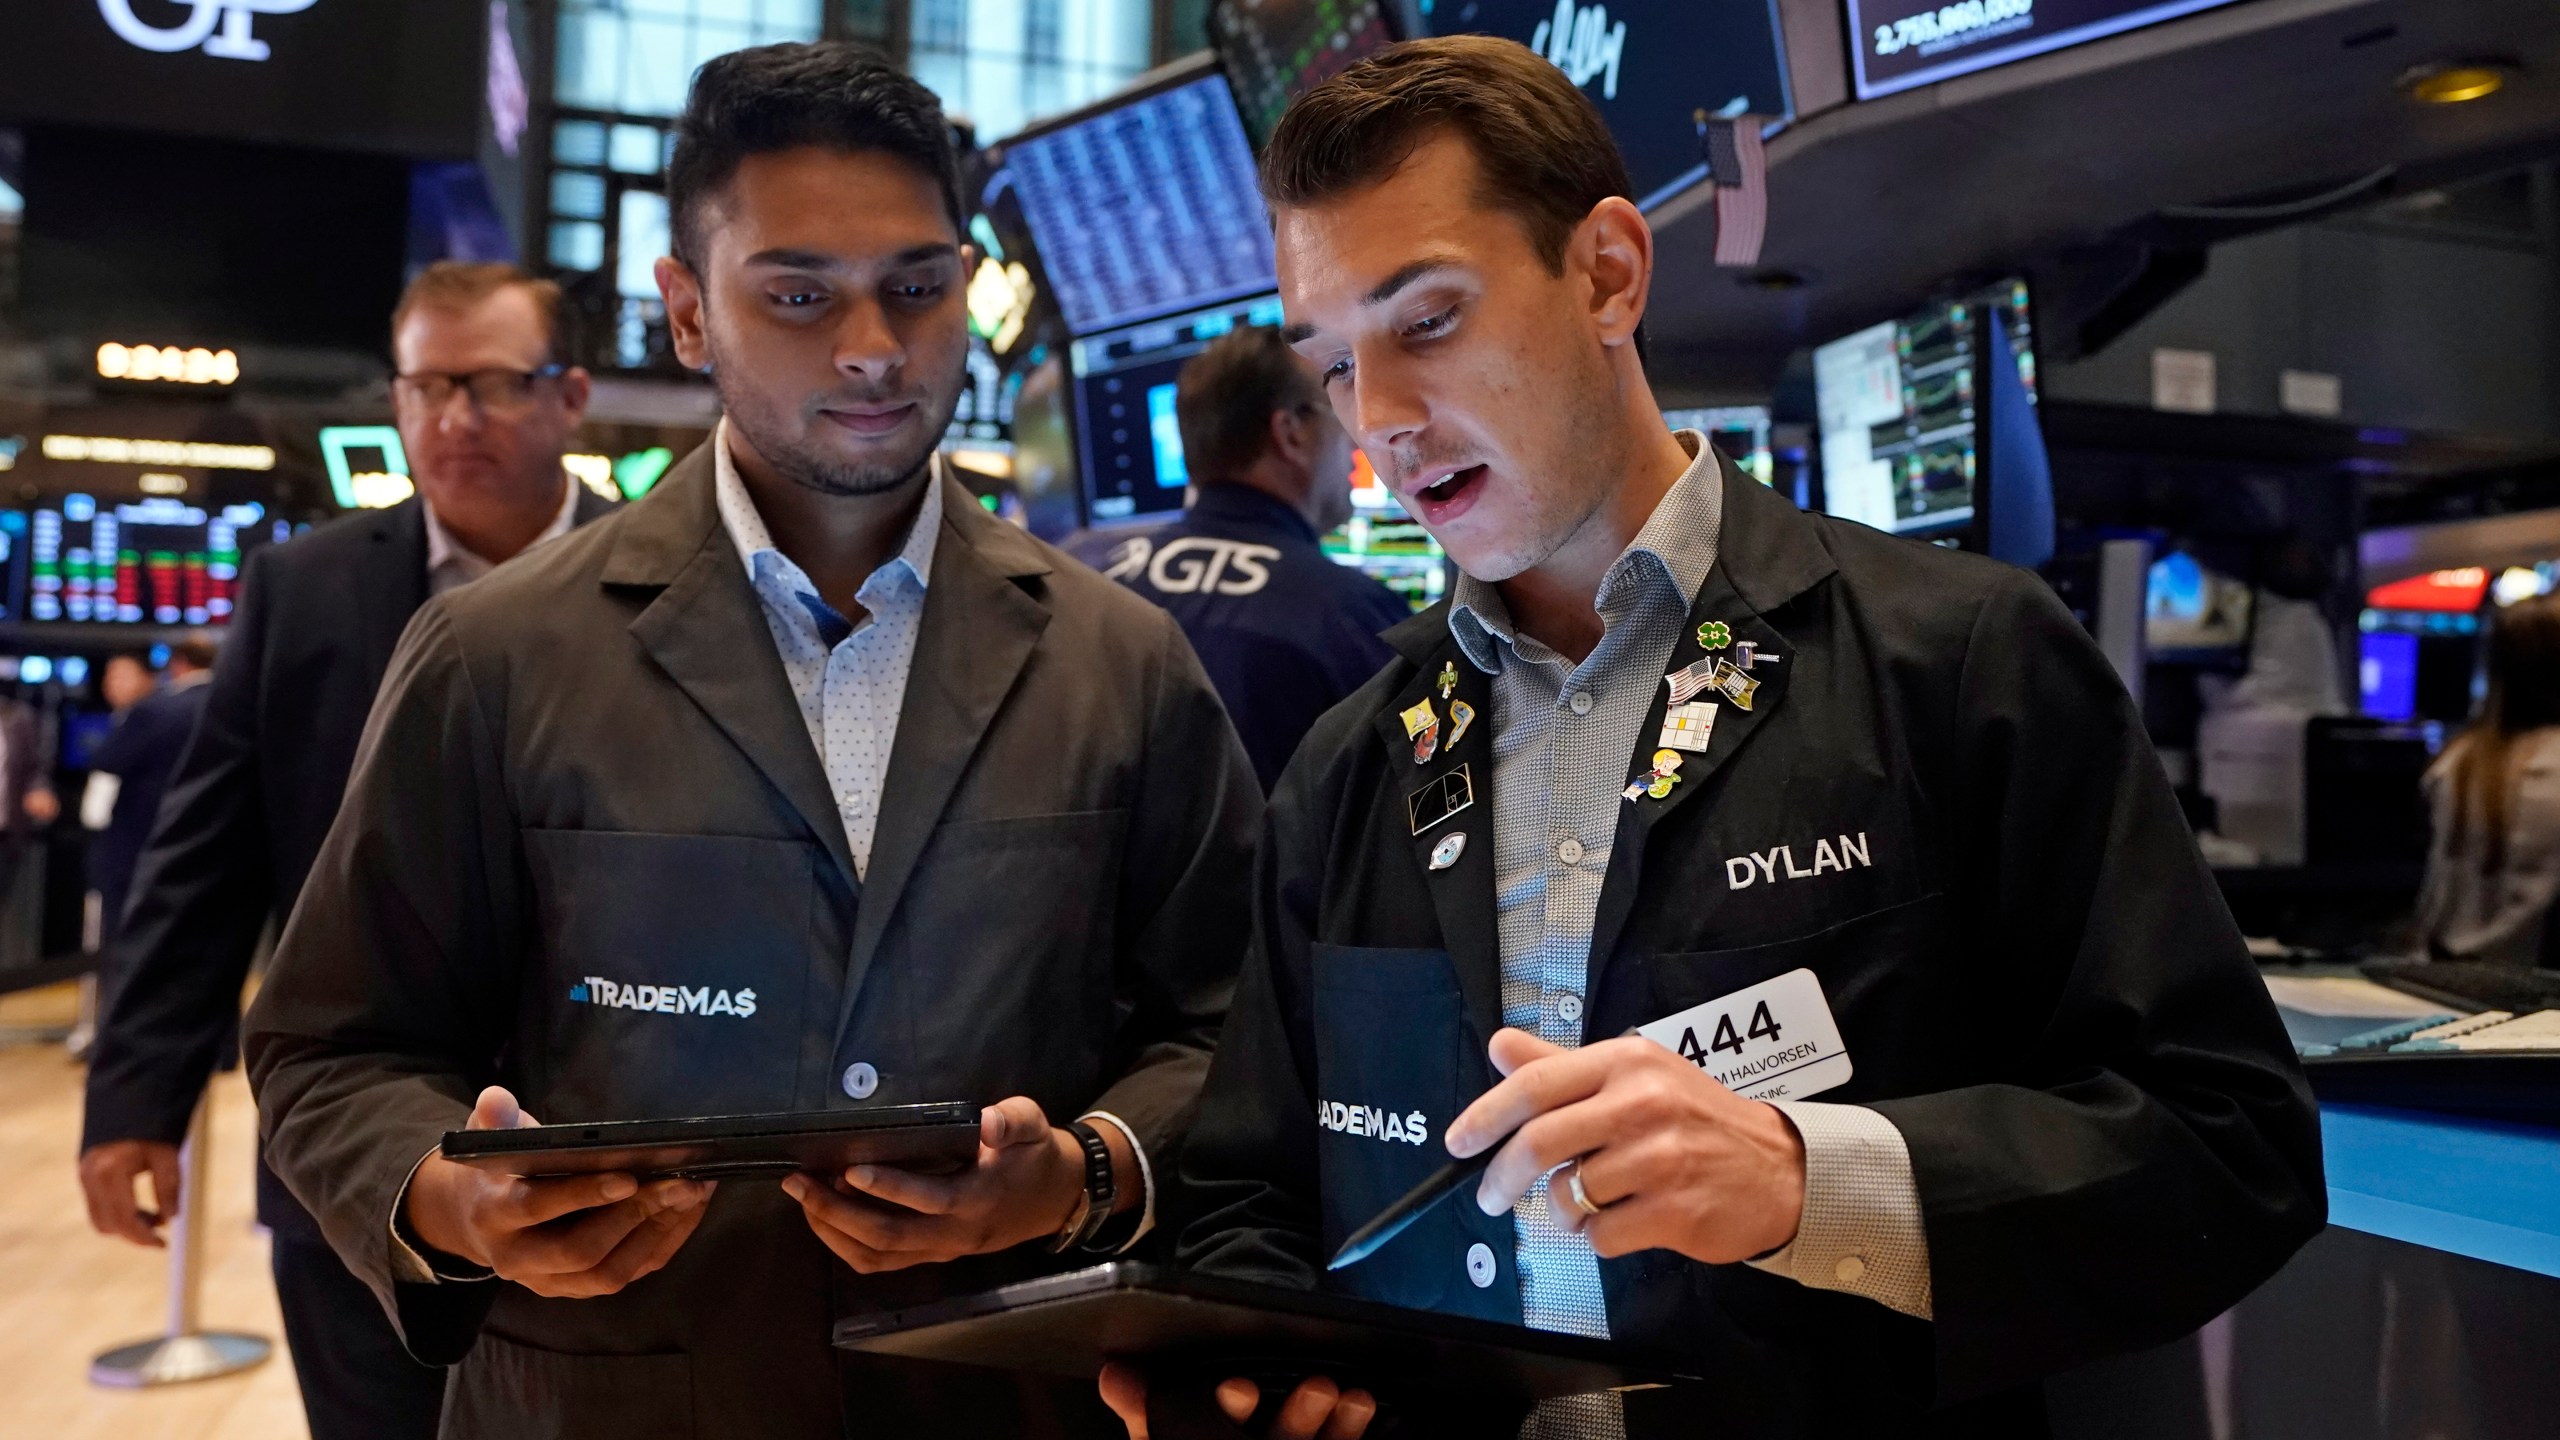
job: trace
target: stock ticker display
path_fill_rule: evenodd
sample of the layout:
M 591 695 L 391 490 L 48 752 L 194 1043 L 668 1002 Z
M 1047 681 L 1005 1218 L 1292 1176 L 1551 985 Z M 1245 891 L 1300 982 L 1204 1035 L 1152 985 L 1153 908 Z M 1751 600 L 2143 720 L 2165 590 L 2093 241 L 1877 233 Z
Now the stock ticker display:
M 1227 80 L 1213 73 L 1012 142 L 1004 155 L 1051 290 L 1072 333 L 1085 335 L 1170 312 L 1207 306 L 1276 288 L 1272 235 L 1257 183 L 1253 156 Z
M 1977 351 L 1977 319 L 1991 310 L 2030 399 L 2037 393 L 2028 290 L 2023 281 L 2011 281 L 1968 296 L 1935 304 L 1901 320 L 1886 322 L 1817 348 L 1814 357 L 1825 511 L 1897 534 L 1941 533 L 1968 524 L 1974 515 L 1981 423 L 1987 404 Z
M 1209 37 L 1227 72 L 1245 125 L 1257 146 L 1267 141 L 1288 103 L 1297 95 L 1391 43 L 1395 37 L 1378 0 L 1222 0 L 1210 10 Z
M 24 605 L 12 608 L 26 620 L 155 625 L 204 625 L 226 623 L 236 606 L 242 562 L 250 548 L 290 537 L 291 524 L 252 502 L 212 510 L 177 499 L 160 498 L 108 505 L 75 493 L 54 504 L 0 518 L 0 526 L 23 535 L 24 563 L 11 566 L 12 579 L 24 579 Z

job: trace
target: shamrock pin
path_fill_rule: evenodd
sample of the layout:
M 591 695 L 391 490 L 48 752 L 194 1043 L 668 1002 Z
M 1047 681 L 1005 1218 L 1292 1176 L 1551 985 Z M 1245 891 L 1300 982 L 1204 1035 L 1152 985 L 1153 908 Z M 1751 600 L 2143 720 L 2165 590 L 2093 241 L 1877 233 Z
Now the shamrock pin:
M 1702 648 L 1709 651 L 1720 650 L 1732 643 L 1732 633 L 1727 623 L 1720 621 L 1703 622 L 1697 632 L 1697 638 Z

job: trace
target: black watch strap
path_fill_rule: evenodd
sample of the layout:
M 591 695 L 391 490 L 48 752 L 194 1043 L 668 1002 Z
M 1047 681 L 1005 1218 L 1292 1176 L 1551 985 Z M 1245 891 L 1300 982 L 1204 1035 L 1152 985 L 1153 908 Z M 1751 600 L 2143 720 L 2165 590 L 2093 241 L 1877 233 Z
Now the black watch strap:
M 1089 1244 L 1108 1224 L 1113 1215 L 1116 1199 L 1116 1173 L 1109 1148 L 1096 1127 L 1078 1119 L 1066 1127 L 1079 1141 L 1085 1156 L 1085 1203 L 1083 1209 L 1060 1238 L 1056 1248 L 1065 1251 Z

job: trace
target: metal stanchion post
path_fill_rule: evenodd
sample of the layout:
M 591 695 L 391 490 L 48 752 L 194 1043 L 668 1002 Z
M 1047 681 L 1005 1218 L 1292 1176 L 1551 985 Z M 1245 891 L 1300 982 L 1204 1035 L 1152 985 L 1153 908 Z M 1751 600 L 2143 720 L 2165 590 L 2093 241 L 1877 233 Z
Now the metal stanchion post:
M 245 1370 L 267 1359 L 272 1350 L 269 1340 L 244 1333 L 198 1331 L 207 1186 L 211 1102 L 209 1096 L 198 1104 L 181 1157 L 181 1204 L 171 1226 L 167 1323 L 162 1337 L 115 1347 L 93 1358 L 89 1373 L 92 1384 L 115 1388 L 140 1388 L 214 1378 Z

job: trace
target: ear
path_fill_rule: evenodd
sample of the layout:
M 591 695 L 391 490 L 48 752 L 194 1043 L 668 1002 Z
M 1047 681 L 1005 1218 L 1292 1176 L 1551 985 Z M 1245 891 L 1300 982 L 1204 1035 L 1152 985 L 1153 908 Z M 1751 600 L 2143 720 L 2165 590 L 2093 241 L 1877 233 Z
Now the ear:
M 1602 199 L 1578 226 L 1568 250 L 1568 260 L 1581 268 L 1589 280 L 1589 306 L 1605 346 L 1631 345 L 1646 310 L 1654 261 L 1654 241 L 1649 225 L 1633 203 L 1615 196 Z
M 1273 455 L 1299 468 L 1307 468 L 1312 462 L 1313 439 L 1306 419 L 1295 409 L 1284 408 L 1272 411 L 1269 423 L 1269 450 Z
M 585 368 L 572 366 L 560 378 L 559 390 L 570 427 L 574 428 L 582 422 L 591 399 L 593 378 Z
M 711 360 L 705 334 L 701 283 L 688 266 L 671 255 L 656 259 L 653 274 L 666 304 L 671 346 L 680 362 L 689 370 L 703 370 Z

